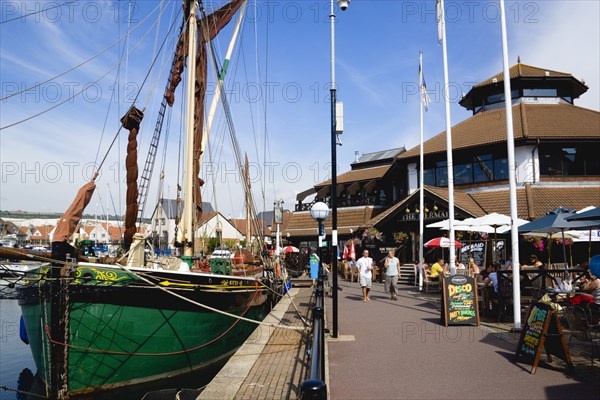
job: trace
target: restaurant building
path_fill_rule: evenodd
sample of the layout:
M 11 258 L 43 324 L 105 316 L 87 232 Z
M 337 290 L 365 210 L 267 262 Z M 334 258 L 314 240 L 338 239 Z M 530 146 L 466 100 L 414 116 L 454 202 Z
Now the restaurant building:
M 597 150 L 600 146 L 600 112 L 576 106 L 574 101 L 588 90 L 586 84 L 569 74 L 518 63 L 510 68 L 515 155 L 518 217 L 529 220 L 543 216 L 550 210 L 560 207 L 579 209 L 589 206 L 600 206 L 600 158 Z M 444 131 L 423 143 L 425 208 L 419 211 L 419 167 L 420 145 L 408 150 L 392 149 L 364 155 L 351 165 L 351 170 L 338 176 L 338 232 L 341 247 L 344 241 L 351 238 L 369 238 L 375 234 L 380 242 L 394 244 L 393 238 L 406 235 L 407 239 L 395 243 L 400 249 L 403 262 L 414 261 L 418 252 L 419 216 L 424 211 L 425 225 L 448 218 L 446 135 Z M 474 113 L 471 117 L 452 127 L 455 219 L 482 216 L 492 212 L 510 215 L 503 72 L 475 85 L 458 103 Z M 329 203 L 330 181 L 325 181 L 298 195 L 296 209 L 285 232 L 295 244 L 316 240 L 316 225 L 308 211 L 317 200 Z M 438 230 L 425 229 L 424 240 L 444 234 Z M 304 201 L 311 194 L 316 194 L 311 202 Z M 330 228 L 332 221 L 325 221 L 326 228 Z

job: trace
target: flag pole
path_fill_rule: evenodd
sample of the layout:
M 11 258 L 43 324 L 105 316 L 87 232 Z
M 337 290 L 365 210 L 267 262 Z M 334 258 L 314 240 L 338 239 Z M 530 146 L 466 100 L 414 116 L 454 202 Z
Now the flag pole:
M 422 51 L 419 52 L 419 79 L 420 101 L 420 158 L 419 181 L 420 186 L 419 203 L 420 216 L 419 221 L 419 259 L 417 264 L 419 292 L 423 291 L 423 266 L 424 268 L 423 257 L 424 217 L 424 151 L 423 147 L 424 137 L 424 116 L 423 109 L 427 102 L 427 94 L 423 76 L 422 57 Z
M 446 38 L 445 18 L 444 9 L 444 0 L 437 0 L 438 39 L 442 46 L 443 56 L 444 78 L 445 115 L 446 125 L 447 164 L 448 197 L 449 225 L 449 236 L 450 241 L 449 252 L 449 269 L 455 271 L 455 240 L 454 217 L 454 180 L 453 171 L 452 148 L 451 121 L 450 109 L 449 86 Z
M 503 66 L 503 72 L 505 99 L 506 117 L 507 153 L 509 184 L 510 209 L 511 221 L 511 241 L 513 274 L 512 278 L 513 294 L 513 303 L 514 331 L 520 331 L 521 327 L 521 307 L 520 288 L 518 227 L 516 221 L 518 217 L 516 189 L 516 180 L 515 175 L 516 171 L 514 147 L 514 139 L 512 109 L 512 101 L 508 58 L 505 7 L 504 0 L 500 0 L 501 28 L 502 44 Z

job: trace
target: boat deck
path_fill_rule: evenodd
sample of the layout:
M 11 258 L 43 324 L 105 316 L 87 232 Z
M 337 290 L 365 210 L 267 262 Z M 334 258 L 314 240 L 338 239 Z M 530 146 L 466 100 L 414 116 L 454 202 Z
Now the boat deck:
M 260 325 L 205 389 L 197 399 L 279 399 L 298 398 L 300 385 L 306 378 L 309 360 L 306 354 L 306 345 L 309 341 L 308 330 L 294 330 L 277 327 L 279 323 L 284 326 L 305 327 L 303 320 L 309 321 L 310 311 L 315 303 L 312 286 L 291 289 L 276 306 L 265 320 L 270 326 Z

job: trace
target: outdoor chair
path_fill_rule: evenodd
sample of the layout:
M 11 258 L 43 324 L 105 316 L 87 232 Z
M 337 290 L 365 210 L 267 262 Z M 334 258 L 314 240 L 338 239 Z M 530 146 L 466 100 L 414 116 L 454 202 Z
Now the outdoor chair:
M 504 278 L 499 277 L 498 286 L 498 293 L 495 293 L 492 303 L 495 305 L 498 311 L 498 322 L 501 322 L 503 316 L 509 313 L 510 309 L 510 305 L 513 303 L 512 294 L 512 286 L 511 282 Z
M 344 278 L 345 280 L 349 280 L 351 273 L 350 265 L 349 265 L 348 261 L 344 260 L 342 264 Z
M 355 263 L 351 263 L 351 269 L 350 278 L 350 282 L 354 282 L 354 281 L 358 282 L 359 280 L 359 272 L 358 268 Z
M 435 292 L 439 292 L 440 290 L 440 276 L 432 278 L 428 272 L 424 274 L 425 290 L 425 294 L 428 294 L 430 290 L 435 290 Z
M 574 336 L 578 340 L 591 343 L 592 348 L 591 355 L 591 366 L 594 367 L 594 359 L 596 354 L 600 354 L 599 350 L 600 336 L 600 325 L 598 321 L 598 317 L 589 306 L 570 305 L 564 309 L 564 314 L 567 320 L 571 334 L 569 339 L 569 343 Z

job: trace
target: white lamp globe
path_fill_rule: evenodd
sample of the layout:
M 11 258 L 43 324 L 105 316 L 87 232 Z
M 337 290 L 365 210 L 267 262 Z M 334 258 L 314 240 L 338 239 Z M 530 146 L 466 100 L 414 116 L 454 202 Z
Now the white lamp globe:
M 325 203 L 321 202 L 316 202 L 311 208 L 310 213 L 312 218 L 318 222 L 322 222 L 328 218 L 330 212 L 329 208 Z

